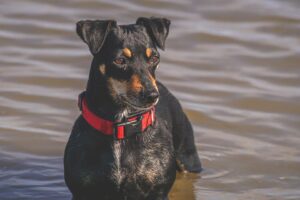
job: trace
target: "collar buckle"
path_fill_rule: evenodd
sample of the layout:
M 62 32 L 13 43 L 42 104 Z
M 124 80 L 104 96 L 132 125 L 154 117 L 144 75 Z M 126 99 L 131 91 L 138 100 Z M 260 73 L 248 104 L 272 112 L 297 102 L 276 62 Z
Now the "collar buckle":
M 126 120 L 123 122 L 117 122 L 116 121 L 115 126 L 122 126 L 131 125 L 135 125 L 139 123 L 140 123 L 143 118 L 143 116 L 141 115 L 135 118 L 130 118 Z
M 118 122 L 114 123 L 113 135 L 114 139 L 119 140 L 127 138 L 142 132 L 142 125 L 143 115 L 140 115 L 140 116 L 132 118 L 126 119 L 126 120 L 122 122 Z

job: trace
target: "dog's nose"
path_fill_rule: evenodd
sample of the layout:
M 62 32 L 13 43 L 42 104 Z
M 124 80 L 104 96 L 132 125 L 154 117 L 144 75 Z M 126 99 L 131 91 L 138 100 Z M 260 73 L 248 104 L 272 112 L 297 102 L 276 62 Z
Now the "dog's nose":
M 148 94 L 146 97 L 146 99 L 148 103 L 152 103 L 156 101 L 158 99 L 159 95 L 160 94 L 156 91 L 152 91 L 149 93 Z

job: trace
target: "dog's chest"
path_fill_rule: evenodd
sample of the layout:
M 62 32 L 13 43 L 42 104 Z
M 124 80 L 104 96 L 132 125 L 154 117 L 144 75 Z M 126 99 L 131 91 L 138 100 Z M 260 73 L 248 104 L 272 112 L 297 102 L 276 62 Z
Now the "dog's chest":
M 123 141 L 115 141 L 112 146 L 114 159 L 113 167 L 111 172 L 111 176 L 112 180 L 116 185 L 117 187 L 124 186 L 129 186 L 131 187 L 139 183 L 143 183 L 143 185 L 153 186 L 154 185 L 159 184 L 163 181 L 162 177 L 165 177 L 168 172 L 171 162 L 172 158 L 172 154 L 165 144 L 158 143 L 154 143 L 150 145 L 140 144 L 128 144 Z

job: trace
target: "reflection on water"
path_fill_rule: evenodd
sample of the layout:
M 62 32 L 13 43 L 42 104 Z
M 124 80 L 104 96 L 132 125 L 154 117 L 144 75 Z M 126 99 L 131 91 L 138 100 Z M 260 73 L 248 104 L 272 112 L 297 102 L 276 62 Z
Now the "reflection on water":
M 168 86 L 181 101 L 194 126 L 197 146 L 206 170 L 201 175 L 179 174 L 170 196 L 170 200 L 205 199 L 254 199 L 258 200 L 275 199 L 299 199 L 300 195 L 300 132 L 300 55 L 300 2 L 296 0 L 243 0 L 214 1 L 204 0 L 173 1 L 169 0 L 146 1 L 83 1 L 76 0 L 64 1 L 44 1 L 32 0 L 16 1 L 2 0 L 0 7 L 0 169 L 0 199 L 70 199 L 70 195 L 64 184 L 62 160 L 63 152 L 73 122 L 79 113 L 76 106 L 77 94 L 85 88 L 91 58 L 86 47 L 76 35 L 74 30 L 75 22 L 81 19 L 105 19 L 114 18 L 123 23 L 133 23 L 138 16 L 164 16 L 172 20 L 171 32 L 167 41 L 166 51 L 162 53 L 162 62 L 158 71 L 159 79 Z

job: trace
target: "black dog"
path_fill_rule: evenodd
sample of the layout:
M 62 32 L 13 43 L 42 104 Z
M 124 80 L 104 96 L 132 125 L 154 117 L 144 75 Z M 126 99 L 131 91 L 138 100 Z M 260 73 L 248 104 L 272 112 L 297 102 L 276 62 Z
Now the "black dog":
M 158 66 L 160 59 L 157 47 L 164 50 L 166 37 L 168 36 L 170 20 L 162 18 L 138 18 L 136 24 L 118 26 L 114 20 L 100 21 L 81 21 L 77 23 L 77 33 L 88 46 L 94 57 L 92 63 L 86 91 L 80 95 L 79 104 L 82 114 L 75 123 L 68 143 L 66 147 L 64 161 L 66 183 L 73 195 L 73 200 L 166 200 L 169 191 L 175 179 L 176 171 L 201 172 L 201 166 L 194 142 L 193 131 L 190 123 L 183 111 L 178 101 L 162 84 L 155 79 L 155 71 Z

